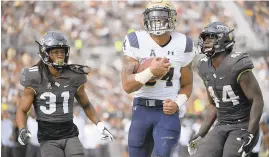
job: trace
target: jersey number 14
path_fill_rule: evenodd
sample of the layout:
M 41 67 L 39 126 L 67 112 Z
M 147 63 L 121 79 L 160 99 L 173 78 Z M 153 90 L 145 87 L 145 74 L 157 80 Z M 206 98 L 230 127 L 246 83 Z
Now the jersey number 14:
M 46 106 L 40 106 L 40 110 L 44 113 L 47 114 L 51 114 L 55 112 L 56 110 L 56 95 L 51 92 L 46 92 L 41 95 L 40 94 L 40 99 L 48 100 L 49 101 L 45 101 L 47 102 L 45 103 L 49 105 L 48 109 Z M 70 96 L 69 91 L 66 91 L 61 94 L 61 97 L 63 97 L 63 111 L 64 113 L 68 113 L 69 112 L 68 108 L 68 104 L 69 96 Z
M 235 105 L 238 105 L 239 103 L 238 98 L 239 100 L 239 96 L 236 96 L 233 90 L 232 89 L 231 85 L 225 85 L 224 87 L 223 85 L 222 98 L 222 102 L 232 102 L 234 106 Z M 210 87 L 209 85 L 208 90 L 212 98 L 215 103 L 216 107 L 219 107 L 219 103 L 220 101 L 218 97 L 216 96 L 214 91 L 211 85 Z M 229 98 L 226 97 L 229 96 Z

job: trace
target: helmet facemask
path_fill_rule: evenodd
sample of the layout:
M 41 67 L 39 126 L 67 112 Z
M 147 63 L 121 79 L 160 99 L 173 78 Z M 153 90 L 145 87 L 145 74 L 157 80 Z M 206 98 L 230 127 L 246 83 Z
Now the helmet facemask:
M 202 32 L 199 37 L 198 42 L 198 51 L 200 51 L 200 53 L 204 54 L 208 57 L 212 57 L 217 53 L 223 52 L 232 48 L 235 42 L 234 39 L 234 35 L 233 33 L 234 29 L 230 31 L 226 33 L 226 32 L 215 33 L 209 32 Z M 212 43 L 208 43 L 207 40 L 213 40 Z
M 55 69 L 60 69 L 66 66 L 68 62 L 69 54 L 69 46 L 63 46 L 61 47 L 56 47 L 50 48 L 46 50 L 46 54 L 49 54 L 51 57 L 53 54 L 52 55 L 53 51 L 53 50 L 58 49 L 63 49 L 64 51 L 64 58 L 60 58 L 56 57 L 58 58 L 54 61 L 53 62 L 51 58 L 48 59 L 51 61 L 53 67 L 57 68 Z M 57 55 L 59 54 L 55 54 L 53 55 Z
M 38 42 L 39 47 L 39 51 L 38 55 L 39 55 L 43 63 L 44 63 L 57 69 L 61 69 L 67 66 L 69 57 L 69 53 L 70 49 L 69 45 L 67 45 L 67 40 L 63 34 L 59 32 L 53 32 L 53 31 L 45 34 L 42 38 L 40 42 L 36 41 L 37 44 Z M 60 59 L 53 62 L 50 57 L 50 54 L 53 49 L 64 49 L 64 51 L 65 55 L 64 60 Z
M 163 7 L 156 7 L 154 8 L 146 9 L 143 14 L 144 18 L 144 25 L 146 30 L 150 33 L 156 35 L 162 35 L 166 33 L 166 32 L 170 32 L 174 30 L 175 29 L 176 21 L 176 11 L 169 8 Z

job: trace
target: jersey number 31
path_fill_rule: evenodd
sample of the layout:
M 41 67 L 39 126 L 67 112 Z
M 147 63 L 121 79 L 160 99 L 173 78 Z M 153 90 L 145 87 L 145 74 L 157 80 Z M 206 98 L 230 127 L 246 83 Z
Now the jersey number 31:
M 40 94 L 40 99 L 42 99 L 47 100 L 47 97 L 48 99 L 49 100 L 45 103 L 49 105 L 48 109 L 46 106 L 40 106 L 40 110 L 44 113 L 47 114 L 51 114 L 55 112 L 56 110 L 56 95 L 51 92 L 46 92 L 41 95 Z M 68 113 L 69 112 L 68 107 L 69 93 L 69 91 L 66 91 L 61 94 L 61 97 L 63 97 L 63 111 L 64 113 Z

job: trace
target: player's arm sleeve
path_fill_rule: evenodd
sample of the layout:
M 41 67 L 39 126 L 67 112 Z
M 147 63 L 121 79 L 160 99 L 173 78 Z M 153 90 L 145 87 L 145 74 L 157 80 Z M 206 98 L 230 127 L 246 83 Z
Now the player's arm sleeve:
M 137 37 L 135 33 L 135 32 L 128 34 L 125 38 L 123 44 L 123 49 L 124 55 L 131 57 L 137 60 L 139 59 L 135 56 L 134 50 L 135 52 L 135 49 L 139 48 L 139 45 Z
M 182 66 L 183 67 L 184 67 L 190 64 L 192 61 L 195 55 L 195 49 L 194 44 L 192 40 L 192 39 L 187 36 L 186 37 L 186 44 L 184 52 L 184 62 Z
M 248 71 L 250 71 L 254 68 L 253 61 L 252 63 L 251 59 L 247 53 L 244 53 L 238 60 L 235 65 L 235 70 L 234 70 L 237 80 L 238 84 L 240 79 L 240 78 L 242 74 Z
M 33 77 L 32 74 L 30 74 L 31 72 L 30 73 L 28 69 L 23 69 L 21 73 L 20 79 L 20 83 L 23 87 L 28 88 L 30 88 L 34 90 L 36 94 L 36 83 L 34 79 L 34 78 L 31 78 L 31 76 Z

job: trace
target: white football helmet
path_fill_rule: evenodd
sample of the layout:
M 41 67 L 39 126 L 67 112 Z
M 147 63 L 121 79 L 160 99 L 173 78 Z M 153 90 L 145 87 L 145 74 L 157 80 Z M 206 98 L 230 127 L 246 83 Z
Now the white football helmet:
M 177 23 L 176 20 L 176 15 L 177 15 L 176 11 L 171 3 L 167 0 L 160 0 L 156 1 L 150 1 L 147 7 L 143 13 L 144 19 L 144 25 L 146 30 L 150 33 L 156 35 L 162 35 L 167 32 L 169 31 L 173 31 L 174 30 Z

